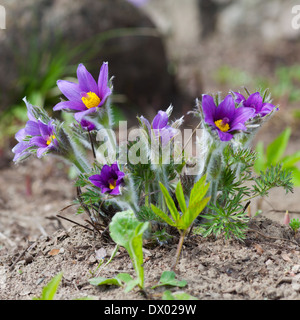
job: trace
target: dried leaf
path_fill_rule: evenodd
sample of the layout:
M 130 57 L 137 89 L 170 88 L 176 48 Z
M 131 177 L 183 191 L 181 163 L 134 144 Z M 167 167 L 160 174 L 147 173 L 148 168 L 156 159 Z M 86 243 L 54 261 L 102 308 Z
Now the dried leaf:
M 264 251 L 262 247 L 258 244 L 254 244 L 254 248 L 256 249 L 257 253 L 261 255 L 261 253 L 262 255 Z
M 52 256 L 54 256 L 58 254 L 59 254 L 60 250 L 61 249 L 52 249 L 51 252 L 50 250 L 48 254 Z

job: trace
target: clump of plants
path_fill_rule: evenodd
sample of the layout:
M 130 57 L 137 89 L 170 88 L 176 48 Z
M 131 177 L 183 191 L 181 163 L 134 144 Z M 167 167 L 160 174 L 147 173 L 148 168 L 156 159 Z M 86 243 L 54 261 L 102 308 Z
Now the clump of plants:
M 73 116 L 71 123 L 65 123 L 50 117 L 44 109 L 33 105 L 24 98 L 27 109 L 28 120 L 24 128 L 17 132 L 16 137 L 18 143 L 13 149 L 15 156 L 13 161 L 17 163 L 33 155 L 41 158 L 48 155 L 58 157 L 75 167 L 78 175 L 76 180 L 78 213 L 86 212 L 95 228 L 102 233 L 109 233 L 114 241 L 127 249 L 135 267 L 137 279 L 129 279 L 129 289 L 134 285 L 144 288 L 141 251 L 143 236 L 155 239 L 160 243 L 167 240 L 169 235 L 179 236 L 177 255 L 172 267 L 175 269 L 185 237 L 191 233 L 194 226 L 201 227 L 203 237 L 211 234 L 244 239 L 249 218 L 245 210 L 251 199 L 268 195 L 269 190 L 275 187 L 283 187 L 287 193 L 292 191 L 292 173 L 278 164 L 272 164 L 257 175 L 252 171 L 257 155 L 251 148 L 252 139 L 261 127 L 279 108 L 272 103 L 269 91 L 249 93 L 229 92 L 223 99 L 220 94 L 213 95 L 203 94 L 201 101 L 196 99 L 196 107 L 191 111 L 199 120 L 199 124 L 192 133 L 190 129 L 182 129 L 184 117 L 171 121 L 173 106 L 159 111 L 151 122 L 141 115 L 137 116 L 138 128 L 128 131 L 126 121 L 120 121 L 118 131 L 113 130 L 116 126 L 110 103 L 113 92 L 112 78 L 108 76 L 108 63 L 104 62 L 101 67 L 97 81 L 92 76 L 82 63 L 77 68 L 77 83 L 58 79 L 57 85 L 64 98 L 54 106 L 53 110 L 66 112 Z M 194 152 L 188 153 L 185 141 L 191 141 L 191 134 L 196 134 L 196 142 L 192 147 Z

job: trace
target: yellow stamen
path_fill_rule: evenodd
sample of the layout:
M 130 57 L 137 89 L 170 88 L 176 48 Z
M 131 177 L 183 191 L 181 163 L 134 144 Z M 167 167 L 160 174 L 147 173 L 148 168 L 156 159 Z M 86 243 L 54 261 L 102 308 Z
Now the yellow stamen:
M 55 139 L 56 139 L 55 135 L 53 135 L 49 136 L 49 137 L 46 143 L 48 144 L 46 145 L 50 145 L 50 143 Z
M 109 187 L 112 191 L 116 186 L 116 181 L 114 181 L 114 182 L 109 184 Z
M 218 120 L 214 122 L 217 127 L 223 132 L 227 132 L 230 128 L 229 124 L 228 123 L 224 123 L 222 119 L 220 120 Z
M 90 92 L 86 93 L 86 96 L 82 97 L 82 101 L 88 109 L 95 107 L 97 107 L 99 105 L 101 101 L 99 97 L 93 92 Z

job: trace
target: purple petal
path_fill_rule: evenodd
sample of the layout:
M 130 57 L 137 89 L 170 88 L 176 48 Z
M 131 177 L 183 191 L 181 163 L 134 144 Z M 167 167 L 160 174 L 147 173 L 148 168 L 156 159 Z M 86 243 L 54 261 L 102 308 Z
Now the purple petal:
M 236 96 L 235 102 L 239 104 L 244 101 L 246 100 L 244 96 L 241 94 L 237 92 L 234 92 L 235 98 Z
M 98 108 L 95 107 L 91 108 L 87 110 L 75 113 L 74 118 L 75 116 L 76 121 L 81 122 L 82 119 L 87 115 L 93 113 L 97 111 L 97 109 Z
M 28 148 L 30 147 L 30 146 L 28 141 L 22 141 L 18 143 L 12 150 L 12 152 L 18 154 L 16 153 L 20 153 L 22 152 Z
M 80 125 L 81 125 L 83 129 L 91 131 L 95 129 L 96 128 L 95 124 L 85 119 L 82 119 L 80 123 Z
M 109 94 L 110 96 L 112 92 L 110 88 L 107 87 L 102 93 L 101 95 L 100 93 L 100 100 L 101 100 L 99 105 L 97 106 L 100 107 L 105 103 L 105 102 L 109 96 Z
M 262 115 L 260 116 L 264 116 L 268 114 L 273 111 L 273 110 L 275 107 L 278 112 L 279 108 L 278 109 L 275 105 L 268 103 L 263 103 L 261 110 L 259 113 Z
M 76 110 L 81 111 L 86 110 L 86 107 L 82 101 L 62 101 L 54 106 L 53 110 L 56 111 L 64 109 Z
M 235 104 L 232 96 L 231 95 L 227 95 L 224 99 L 219 105 L 216 110 L 215 116 L 215 120 L 219 120 L 224 118 L 228 118 L 230 123 L 234 115 L 235 111 Z
M 263 99 L 260 94 L 261 93 L 257 92 L 252 94 L 251 94 L 247 100 L 245 101 L 244 106 L 247 107 L 251 108 L 255 108 L 258 113 L 261 109 L 263 101 Z
M 40 133 L 40 135 L 44 138 L 42 139 L 47 140 L 50 135 L 54 133 L 53 132 L 51 127 L 48 123 L 48 125 L 43 123 L 43 122 L 39 120 L 38 122 Z
M 117 186 L 109 192 L 111 195 L 117 195 L 121 194 L 120 190 L 120 186 Z
M 47 145 L 46 141 L 43 137 L 39 136 L 34 136 L 36 137 L 31 138 L 29 143 L 31 147 L 32 146 L 36 146 L 40 148 L 47 147 Z
M 107 96 L 108 92 L 108 63 L 106 62 L 104 62 L 101 67 L 98 79 L 98 90 L 101 101 L 104 100 L 105 96 Z
M 99 175 L 93 175 L 89 177 L 90 182 L 94 184 L 96 186 L 100 188 L 103 187 L 103 183 L 101 181 L 101 176 Z
M 23 128 L 19 130 L 15 135 L 16 140 L 20 142 L 25 139 L 26 135 L 25 128 Z
M 152 124 L 152 128 L 155 129 L 161 129 L 167 126 L 168 122 L 168 116 L 166 112 L 160 110 L 156 116 L 154 118 Z
M 36 121 L 36 118 L 34 117 L 33 108 L 32 104 L 29 103 L 25 97 L 23 100 L 25 102 L 27 109 L 27 115 L 29 120 L 32 121 Z
M 28 142 L 27 141 L 25 142 L 21 141 L 23 142 L 19 142 L 12 150 L 13 153 L 15 153 L 13 160 L 15 162 L 20 158 L 27 155 L 30 155 L 30 152 L 26 152 L 26 150 L 30 147 Z
M 204 115 L 204 119 L 207 124 L 212 125 L 214 126 L 216 107 L 214 100 L 211 96 L 207 95 L 203 95 L 202 102 L 202 107 Z
M 44 153 L 48 151 L 49 150 L 48 145 L 47 147 L 39 148 L 37 150 L 37 157 L 40 158 L 44 155 Z
M 218 132 L 219 137 L 221 141 L 228 141 L 232 139 L 233 137 L 233 135 L 227 132 L 223 132 L 219 130 L 217 130 Z
M 255 115 L 255 109 L 251 108 L 244 107 L 240 107 L 236 109 L 235 108 L 235 112 L 234 117 L 230 124 L 230 131 L 237 130 L 241 130 L 235 128 L 242 127 L 238 124 L 243 124 Z
M 141 115 L 140 119 L 145 125 L 148 129 L 150 135 L 151 130 L 151 126 L 148 120 L 142 116 Z
M 37 122 L 33 121 L 27 121 L 25 128 L 26 135 L 35 136 L 37 136 L 41 134 L 40 131 L 39 124 Z
M 162 143 L 162 146 L 164 146 L 178 133 L 178 129 L 175 129 L 169 126 L 167 126 L 167 127 L 160 130 L 160 134 Z
M 89 91 L 96 93 L 99 97 L 99 93 L 98 86 L 95 80 L 92 75 L 88 72 L 86 68 L 83 64 L 79 64 L 78 68 L 77 69 L 77 76 L 79 84 L 80 90 L 84 92 L 91 92 Z
M 63 93 L 65 97 L 71 101 L 81 101 L 81 91 L 79 85 L 75 83 L 69 81 L 63 80 L 59 80 L 58 79 L 57 84 L 61 92 Z

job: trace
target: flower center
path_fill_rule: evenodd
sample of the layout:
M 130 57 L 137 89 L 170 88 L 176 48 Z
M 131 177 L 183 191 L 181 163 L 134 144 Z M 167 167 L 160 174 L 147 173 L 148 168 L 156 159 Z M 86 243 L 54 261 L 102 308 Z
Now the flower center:
M 99 97 L 93 92 L 87 92 L 89 93 L 85 93 L 83 97 L 81 99 L 82 101 L 88 109 L 95 107 L 97 107 L 100 103 L 101 101 Z
M 113 190 L 116 186 L 116 180 L 114 180 L 114 181 L 109 183 L 109 189 Z
M 229 123 L 228 125 L 229 119 L 227 118 L 223 118 L 225 119 L 221 119 L 214 122 L 217 128 L 218 128 L 223 132 L 227 132 L 230 128 Z
M 50 143 L 55 139 L 56 139 L 55 135 L 53 135 L 49 136 L 49 137 L 46 143 L 48 144 L 46 145 L 50 145 Z

